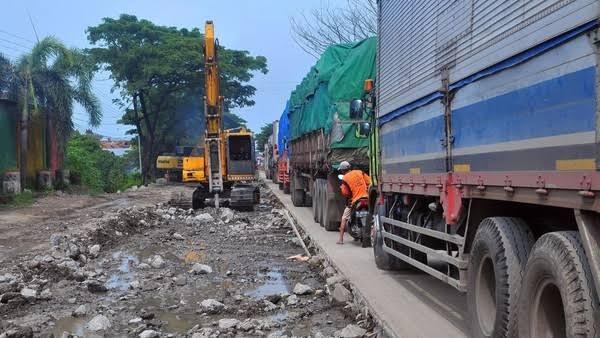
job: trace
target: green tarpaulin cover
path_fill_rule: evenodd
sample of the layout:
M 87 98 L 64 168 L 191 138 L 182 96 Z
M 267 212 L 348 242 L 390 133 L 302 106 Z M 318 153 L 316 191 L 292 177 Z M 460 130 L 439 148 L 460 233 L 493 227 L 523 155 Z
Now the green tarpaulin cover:
M 323 128 L 326 134 L 332 133 L 332 138 L 331 148 L 359 148 L 368 146 L 368 139 L 360 139 L 355 137 L 355 126 L 351 123 L 344 123 L 349 117 L 349 108 L 351 100 L 361 98 L 363 94 L 363 84 L 365 79 L 375 79 L 376 38 L 370 38 L 354 43 L 333 45 L 328 48 L 292 93 L 289 102 L 289 117 L 292 140 L 319 129 Z

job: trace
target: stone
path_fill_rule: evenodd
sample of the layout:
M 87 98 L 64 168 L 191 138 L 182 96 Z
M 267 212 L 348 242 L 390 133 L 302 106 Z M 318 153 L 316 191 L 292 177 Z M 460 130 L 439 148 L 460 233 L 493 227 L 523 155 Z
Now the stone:
M 237 327 L 238 330 L 241 330 L 247 332 L 255 328 L 257 324 L 257 320 L 249 318 L 240 323 Z
M 213 272 L 212 268 L 210 266 L 198 263 L 195 263 L 192 267 L 191 272 L 195 274 L 208 274 Z
M 282 299 L 282 295 L 278 294 L 273 294 L 275 295 L 268 295 L 266 298 L 268 301 L 274 304 L 278 304 L 281 300 Z
M 142 322 L 144 320 L 140 317 L 137 317 L 132 319 L 127 323 L 132 324 L 137 324 Z
M 8 330 L 0 334 L 0 338 L 32 338 L 34 337 L 33 330 L 31 327 L 25 326 L 19 326 L 19 327 Z
M 65 238 L 65 236 L 60 234 L 55 234 L 57 233 L 50 235 L 50 243 L 52 247 L 60 247 L 63 242 Z
M 213 222 L 214 220 L 213 216 L 208 213 L 203 213 L 194 217 L 195 220 L 200 223 L 204 223 Z
M 299 300 L 298 296 L 294 295 L 292 295 L 287 298 L 287 305 L 291 306 L 296 305 L 298 304 Z
M 344 282 L 346 280 L 344 276 L 337 274 L 326 279 L 326 285 L 328 286 L 332 286 L 336 284 Z
M 103 331 L 108 329 L 112 327 L 112 325 L 109 319 L 103 315 L 97 315 L 93 318 L 87 323 L 86 328 L 90 331 Z
M 336 270 L 333 267 L 329 266 L 323 270 L 321 274 L 325 277 L 329 277 L 334 275 L 336 274 Z
M 236 328 L 239 323 L 240 323 L 239 320 L 235 319 L 230 319 L 224 318 L 226 319 L 221 319 L 218 321 L 218 325 L 219 329 L 225 330 L 232 329 Z
M 265 308 L 263 309 L 266 313 L 267 312 L 273 311 L 279 308 L 274 304 L 271 302 L 267 300 L 264 300 L 263 302 L 265 306 Z
M 163 258 L 159 255 L 155 255 L 149 260 L 150 264 L 153 268 L 158 269 L 162 268 L 165 266 L 165 262 Z
M 230 222 L 234 219 L 235 215 L 235 214 L 231 209 L 227 208 L 220 208 L 220 216 L 221 220 L 225 223 L 229 223 Z
M 23 288 L 20 292 L 21 296 L 22 296 L 26 299 L 31 299 L 36 298 L 37 294 L 37 291 L 33 289 L 29 288 L 25 287 L 27 288 Z
M 201 306 L 204 312 L 206 312 L 212 314 L 216 314 L 220 312 L 225 308 L 224 304 L 214 299 L 206 299 L 201 302 Z
M 304 284 L 298 283 L 297 283 L 294 288 L 293 291 L 294 294 L 299 295 L 307 295 L 312 293 L 313 291 L 313 289 L 309 286 Z
M 344 329 L 337 331 L 334 333 L 334 337 L 345 338 L 360 338 L 364 336 L 367 332 L 366 330 L 358 326 L 353 324 L 348 324 Z
M 135 280 L 129 283 L 129 288 L 132 289 L 137 289 L 141 288 L 141 282 L 137 280 Z
M 85 304 L 78 306 L 72 313 L 72 316 L 75 317 L 83 317 L 87 315 L 89 311 L 89 306 Z
M 173 281 L 175 285 L 182 286 L 186 285 L 187 281 L 187 279 L 185 275 L 181 275 L 181 274 L 174 277 L 173 276 Z
M 174 239 L 179 240 L 183 240 L 185 239 L 184 236 L 178 233 L 174 233 L 172 236 Z
M 352 301 L 352 294 L 343 284 L 339 283 L 338 283 L 334 285 L 332 293 L 332 298 L 334 303 L 341 304 L 345 304 L 348 302 Z
M 214 333 L 213 329 L 209 328 L 202 328 L 200 329 L 192 335 L 192 338 L 209 338 Z
M 92 281 L 88 281 L 87 286 L 88 291 L 92 292 L 93 293 L 103 293 L 108 291 L 108 289 L 104 284 L 100 282 L 95 280 L 90 280 Z
M 77 259 L 81 253 L 81 252 L 78 246 L 74 243 L 70 242 L 67 247 L 66 254 L 69 257 L 73 259 Z
M 269 338 L 287 338 L 288 336 L 284 334 L 284 331 L 276 331 L 271 333 L 266 337 Z
M 148 329 L 141 332 L 139 335 L 140 338 L 155 338 L 160 336 L 160 333 L 156 331 Z
M 91 257 L 97 257 L 101 249 L 101 246 L 98 244 L 97 244 L 90 246 L 88 249 L 88 251 Z
M 52 291 L 51 293 L 50 289 L 46 288 L 40 293 L 39 298 L 44 300 L 48 300 L 52 298 Z
M 150 268 L 150 265 L 146 263 L 141 263 L 136 267 L 141 270 L 145 270 Z
M 321 257 L 317 255 L 314 255 L 316 256 L 312 256 L 308 261 L 308 264 L 313 267 L 319 267 L 321 263 Z

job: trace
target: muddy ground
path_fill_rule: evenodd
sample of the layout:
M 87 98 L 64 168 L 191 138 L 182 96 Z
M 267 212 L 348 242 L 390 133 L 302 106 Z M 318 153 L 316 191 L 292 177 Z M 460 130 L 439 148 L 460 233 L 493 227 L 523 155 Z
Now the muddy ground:
M 195 211 L 179 209 L 166 204 L 173 193 L 192 193 L 187 187 L 156 185 L 121 194 L 94 196 L 53 195 L 37 202 L 35 206 L 14 210 L 0 210 L 0 337 L 52 336 L 57 337 L 112 337 L 116 336 L 169 337 L 267 336 L 362 337 L 373 324 L 354 305 L 350 285 L 316 252 L 309 261 L 288 258 L 304 252 L 277 200 L 263 186 L 261 203 L 251 212 L 209 208 Z

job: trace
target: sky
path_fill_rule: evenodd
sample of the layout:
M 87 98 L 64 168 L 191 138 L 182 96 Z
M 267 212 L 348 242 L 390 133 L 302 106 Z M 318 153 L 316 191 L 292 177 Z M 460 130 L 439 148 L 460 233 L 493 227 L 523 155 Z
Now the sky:
M 85 31 L 87 27 L 98 25 L 105 16 L 115 18 L 123 13 L 132 14 L 161 25 L 191 28 L 200 27 L 202 31 L 205 20 L 214 20 L 217 39 L 227 48 L 250 51 L 251 55 L 262 55 L 267 58 L 269 71 L 266 75 L 257 73 L 251 82 L 257 89 L 254 106 L 233 110 L 248 121 L 248 126 L 256 132 L 266 123 L 278 119 L 291 92 L 317 60 L 302 51 L 295 43 L 290 32 L 290 17 L 321 6 L 323 0 L 130 0 L 0 0 L 3 15 L 0 21 L 0 53 L 14 58 L 27 51 L 37 39 L 28 15 L 30 15 L 39 39 L 53 34 L 68 46 L 82 48 L 89 47 Z M 112 103 L 112 99 L 117 97 L 116 93 L 111 93 L 112 82 L 106 73 L 98 73 L 94 80 L 94 91 L 101 101 L 104 117 L 101 126 L 93 130 L 99 134 L 115 138 L 126 138 L 125 131 L 132 127 L 116 124 L 122 114 L 118 107 Z M 76 107 L 73 121 L 77 129 L 83 131 L 89 128 L 86 116 L 81 107 Z

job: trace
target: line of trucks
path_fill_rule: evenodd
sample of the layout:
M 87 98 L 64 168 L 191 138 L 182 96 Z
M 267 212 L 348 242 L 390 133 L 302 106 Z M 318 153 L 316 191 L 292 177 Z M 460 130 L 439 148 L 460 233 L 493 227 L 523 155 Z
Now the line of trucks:
M 467 294 L 470 330 L 473 337 L 600 337 L 600 173 L 600 2 L 596 0 L 542 0 L 530 1 L 466 0 L 447 1 L 421 0 L 412 1 L 378 0 L 378 36 L 355 43 L 330 46 L 291 95 L 265 151 L 272 154 L 271 162 L 265 162 L 265 170 L 290 193 L 294 206 L 312 206 L 315 221 L 329 230 L 337 230 L 345 200 L 340 195 L 336 167 L 344 160 L 370 174 L 368 232 L 377 266 L 383 270 L 419 269 Z

